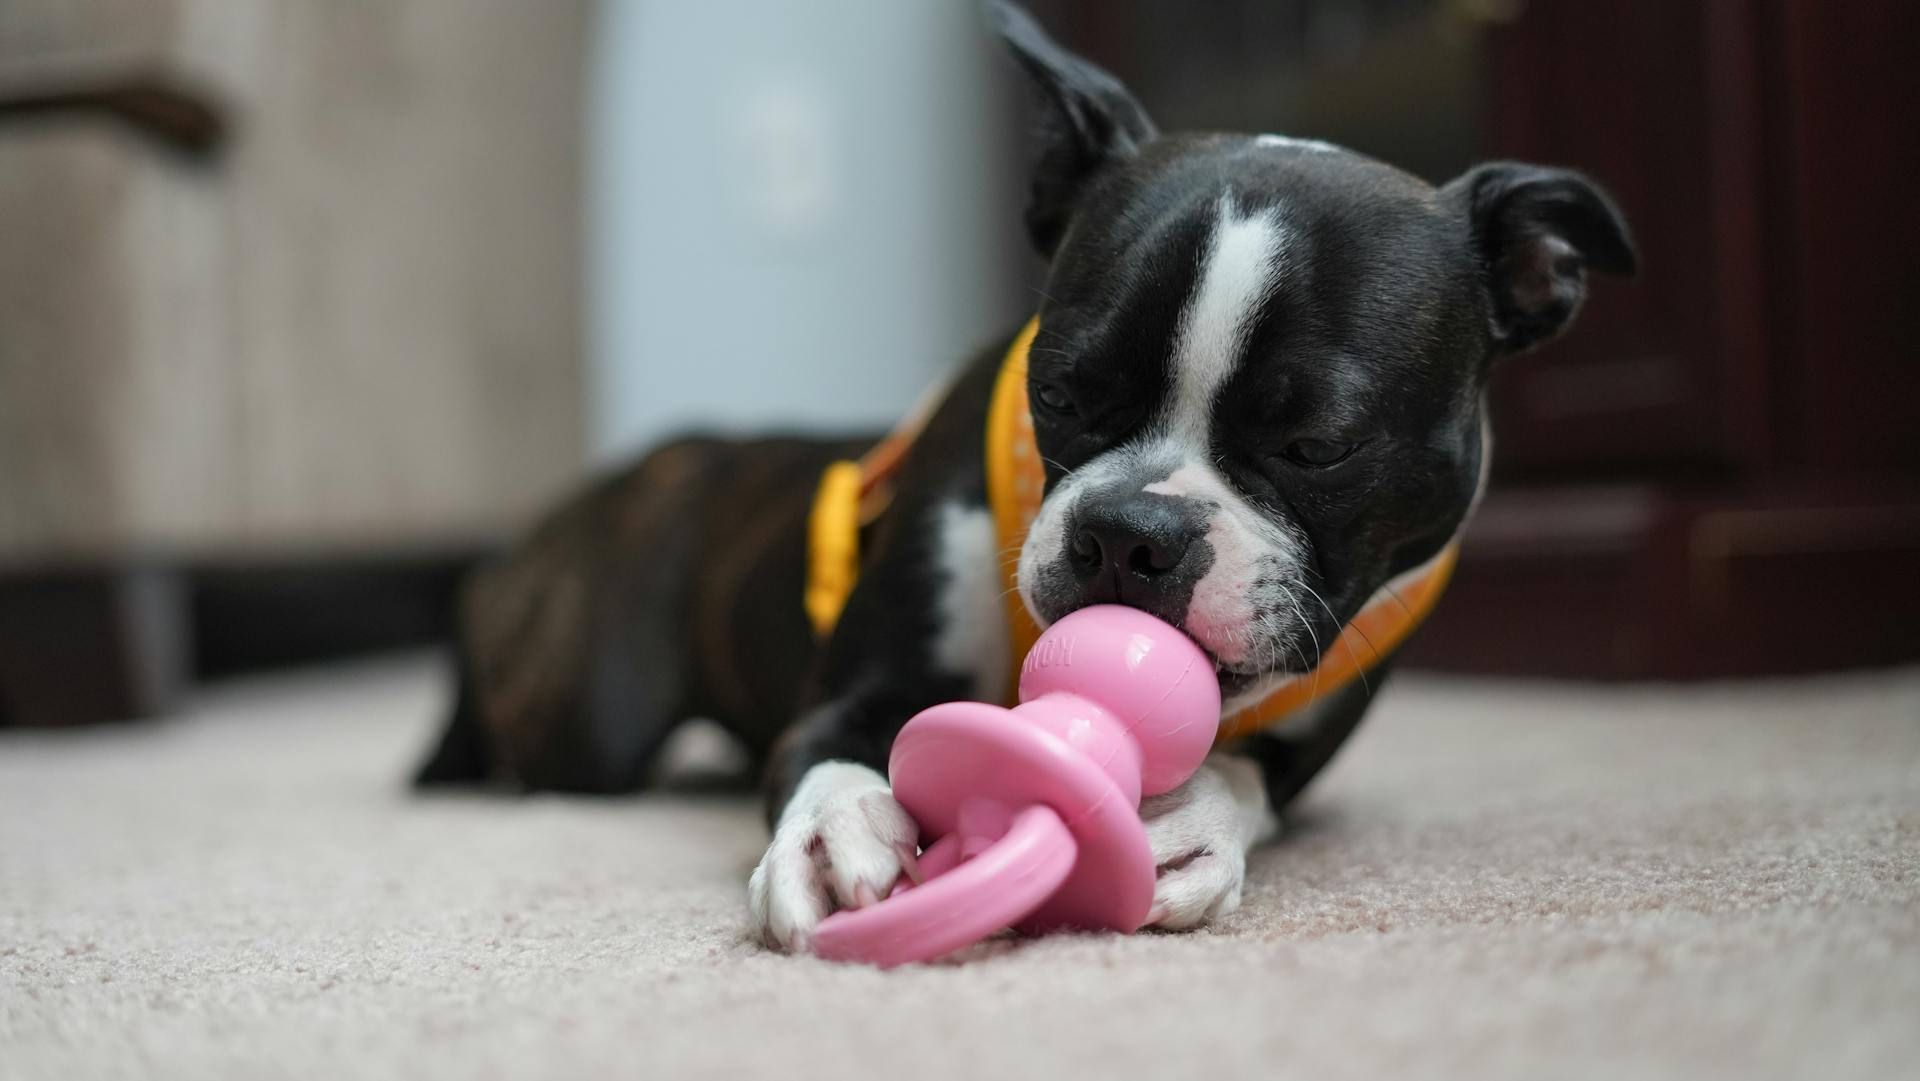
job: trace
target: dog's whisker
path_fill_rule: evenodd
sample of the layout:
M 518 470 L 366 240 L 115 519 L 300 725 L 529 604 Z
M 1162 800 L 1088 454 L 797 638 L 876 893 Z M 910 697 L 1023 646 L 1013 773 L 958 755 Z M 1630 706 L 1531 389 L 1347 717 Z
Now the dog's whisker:
M 1315 630 L 1304 612 L 1292 590 L 1283 585 L 1280 588 L 1293 608 L 1301 626 L 1307 630 L 1316 650 L 1314 664 L 1316 671 L 1324 659 L 1324 653 Z
M 1325 656 L 1316 632 L 1307 618 L 1294 593 L 1283 583 L 1279 587 L 1293 609 L 1300 624 L 1308 633 L 1315 647 L 1315 659 L 1311 667 L 1313 674 L 1313 684 L 1309 696 L 1309 705 L 1318 698 L 1320 686 L 1321 666 Z M 1304 655 L 1302 659 L 1304 666 Z
M 1336 628 L 1340 626 L 1340 621 L 1323 597 L 1306 581 L 1302 580 L 1299 584 L 1314 598 L 1328 615 L 1331 622 Z
M 1300 585 L 1308 591 L 1328 614 L 1336 627 L 1341 626 L 1340 622 L 1322 596 L 1309 584 L 1303 581 Z M 1346 627 L 1352 627 L 1374 654 L 1374 663 L 1379 663 L 1382 657 L 1378 650 L 1364 632 L 1356 625 L 1349 623 Z M 1356 663 L 1356 670 L 1369 697 L 1372 693 L 1364 664 Z M 1348 646 L 1349 650 L 1354 649 L 1349 641 Z M 1356 655 L 1355 660 L 1359 660 Z
M 1373 654 L 1375 664 L 1380 663 L 1383 658 L 1380 652 L 1363 630 L 1356 624 L 1349 624 L 1350 628 L 1355 631 Z M 1365 689 L 1370 697 L 1372 693 L 1368 679 L 1365 665 L 1357 665 L 1357 670 Z
M 1389 584 L 1382 587 L 1389 597 L 1399 604 L 1405 614 L 1417 620 L 1417 616 L 1411 608 L 1397 592 Z

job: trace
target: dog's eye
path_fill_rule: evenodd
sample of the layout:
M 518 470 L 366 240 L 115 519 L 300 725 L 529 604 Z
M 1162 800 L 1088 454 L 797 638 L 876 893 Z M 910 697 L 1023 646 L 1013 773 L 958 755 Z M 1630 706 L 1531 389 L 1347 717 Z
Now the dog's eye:
M 1034 398 L 1048 410 L 1058 414 L 1069 415 L 1075 411 L 1072 401 L 1064 391 L 1053 385 L 1041 385 L 1034 390 Z
M 1334 465 L 1347 458 L 1355 450 L 1355 445 L 1338 443 L 1316 439 L 1302 439 L 1289 444 L 1282 453 L 1290 461 L 1303 466 L 1318 468 Z

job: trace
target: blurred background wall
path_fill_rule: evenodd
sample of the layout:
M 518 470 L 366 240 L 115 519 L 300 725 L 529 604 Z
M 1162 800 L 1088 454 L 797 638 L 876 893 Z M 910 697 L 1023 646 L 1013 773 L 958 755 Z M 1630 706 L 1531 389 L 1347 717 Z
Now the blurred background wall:
M 590 5 L 576 0 L 512 4 L 177 0 L 8 0 L 0 9 L 0 724 L 150 713 L 194 676 L 418 640 L 439 630 L 459 565 L 577 478 L 584 462 L 582 128 Z
M 50 113 L 0 128 L 0 497 L 0 558 L 115 557 L 131 549 L 196 551 L 378 546 L 496 530 L 526 514 L 576 475 L 582 458 L 580 126 L 589 5 L 571 0 L 537 4 L 240 2 L 221 0 L 11 0 L 0 8 L 0 76 L 16 97 L 74 89 L 133 97 L 144 84 L 173 82 L 217 108 L 230 133 L 218 150 L 194 155 L 95 110 Z
M 681 427 L 871 430 L 885 426 L 958 356 L 1006 331 L 1033 305 L 1036 267 L 1021 238 L 1023 90 L 971 3 L 735 0 L 7 0 L 0 21 L 0 725 L 151 712 L 189 679 L 436 638 L 461 569 L 586 475 Z M 1340 141 L 1440 182 L 1484 156 L 1579 166 L 1611 188 L 1636 228 L 1647 270 L 1637 283 L 1600 282 L 1572 335 L 1504 372 L 1497 393 L 1497 487 L 1475 524 L 1454 589 L 1411 659 L 1486 674 L 1695 679 L 1901 662 L 1920 654 L 1920 369 L 1912 363 L 1920 213 L 1906 191 L 1920 6 L 1903 0 L 1220 0 L 1034 0 L 1055 35 L 1128 81 L 1164 127 L 1275 131 Z

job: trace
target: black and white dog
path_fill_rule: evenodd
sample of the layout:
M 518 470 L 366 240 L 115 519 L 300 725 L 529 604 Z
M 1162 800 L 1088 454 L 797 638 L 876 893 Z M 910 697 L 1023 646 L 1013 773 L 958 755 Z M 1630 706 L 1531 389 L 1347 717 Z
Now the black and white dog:
M 1047 119 L 1026 224 L 1050 264 L 1027 387 L 1047 493 L 1017 558 L 1019 592 L 1042 625 L 1086 604 L 1122 601 L 1180 625 L 1217 659 L 1229 713 L 1304 670 L 1383 583 L 1428 561 L 1455 537 L 1484 483 L 1488 442 L 1483 394 L 1502 359 L 1559 333 L 1582 303 L 1587 269 L 1630 275 L 1637 261 L 1621 216 L 1593 183 L 1570 171 L 1511 163 L 1483 164 L 1440 188 L 1335 145 L 1269 135 L 1161 134 L 1116 79 L 1051 42 L 1021 10 L 996 8 L 1000 33 L 1039 88 Z M 821 469 L 872 441 L 681 439 L 562 506 L 514 553 L 474 577 L 463 604 L 459 706 L 422 783 L 502 778 L 527 787 L 610 792 L 640 786 L 664 738 L 686 716 L 710 716 L 729 728 L 767 765 L 774 838 L 749 881 L 751 920 L 770 943 L 800 949 L 827 912 L 880 897 L 913 858 L 916 833 L 881 775 L 893 735 L 919 709 L 954 698 L 997 698 L 1009 665 L 995 528 L 986 507 L 981 438 L 1003 341 L 966 365 L 904 460 L 889 509 L 863 536 L 861 577 L 829 640 L 816 642 L 801 607 L 808 508 Z M 1217 751 L 1189 782 L 1143 807 L 1160 869 L 1154 923 L 1190 928 L 1238 906 L 1247 851 L 1355 727 L 1385 668 L 1319 701 L 1306 718 Z

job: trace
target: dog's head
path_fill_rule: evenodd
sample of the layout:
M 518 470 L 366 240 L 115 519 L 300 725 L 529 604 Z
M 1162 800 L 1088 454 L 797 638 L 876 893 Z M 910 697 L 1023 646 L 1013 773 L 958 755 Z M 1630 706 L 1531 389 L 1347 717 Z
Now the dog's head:
M 1089 603 L 1125 602 L 1181 626 L 1217 659 L 1230 706 L 1254 700 L 1275 680 L 1311 668 L 1349 619 L 1392 578 L 1435 557 L 1464 521 L 1484 479 L 1484 386 L 1499 360 L 1558 334 L 1582 303 L 1587 268 L 1630 275 L 1637 261 L 1622 218 L 1597 186 L 1571 171 L 1508 163 L 1486 164 L 1439 188 L 1379 162 L 1328 144 L 1266 135 L 1161 135 L 1120 82 L 1054 43 L 1017 7 L 997 7 L 1001 33 L 1040 90 L 1045 125 L 1027 213 L 1030 235 L 1051 264 L 1029 365 L 1029 400 L 1048 491 L 1019 558 L 1019 590 L 1043 625 Z

